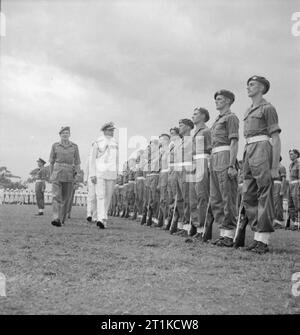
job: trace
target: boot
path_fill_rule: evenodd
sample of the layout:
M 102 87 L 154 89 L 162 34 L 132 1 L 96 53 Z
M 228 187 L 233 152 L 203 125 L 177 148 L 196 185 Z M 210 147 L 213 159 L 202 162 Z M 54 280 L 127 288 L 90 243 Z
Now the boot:
M 152 214 L 152 208 L 150 207 L 148 211 L 148 216 L 146 226 L 151 226 L 153 224 L 152 219 L 153 212 Z
M 158 218 L 158 223 L 154 226 L 159 228 L 162 227 L 163 227 L 164 220 L 164 216 L 162 212 L 160 210 Z
M 143 215 L 141 221 L 141 225 L 142 225 L 146 224 L 147 216 L 147 209 L 145 208 L 143 212 Z

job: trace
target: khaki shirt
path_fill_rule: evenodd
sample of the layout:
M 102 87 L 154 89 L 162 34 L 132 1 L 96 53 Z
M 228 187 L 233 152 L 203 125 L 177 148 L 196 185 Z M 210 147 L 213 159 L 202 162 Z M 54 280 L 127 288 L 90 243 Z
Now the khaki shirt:
M 214 148 L 220 146 L 225 146 L 230 145 L 231 140 L 234 139 L 239 139 L 239 120 L 236 115 L 229 110 L 225 113 L 223 115 L 219 115 L 211 128 L 212 143 L 212 147 Z
M 273 180 L 275 180 L 282 181 L 284 177 L 285 179 L 286 177 L 286 169 L 280 162 L 279 169 L 279 177 Z
M 48 176 L 48 172 L 47 168 L 43 167 L 41 167 L 38 171 L 36 176 L 37 180 L 42 180 L 46 181 Z
M 72 182 L 74 181 L 75 173 L 75 169 L 77 169 L 80 164 L 80 160 L 78 146 L 74 143 L 70 141 L 67 145 L 62 144 L 61 142 L 57 142 L 52 145 L 49 161 L 51 165 L 55 164 L 54 165 L 53 171 L 50 179 L 51 181 Z
M 193 155 L 200 154 L 210 154 L 211 150 L 211 132 L 209 128 L 205 125 L 205 126 L 198 129 L 193 135 Z M 197 141 L 200 140 L 200 137 L 204 139 L 201 141 Z
M 290 181 L 297 180 L 299 180 L 300 178 L 300 164 L 298 160 L 298 159 L 296 160 L 290 164 L 289 170 L 290 176 Z
M 244 118 L 244 134 L 245 138 L 261 135 L 266 135 L 270 137 L 273 133 L 278 132 L 282 132 L 278 124 L 278 116 L 275 108 L 268 102 L 264 99 L 262 99 L 261 103 L 256 107 L 251 106 L 246 112 Z
M 225 113 L 223 115 L 219 115 L 216 120 L 211 129 L 212 143 L 213 148 L 221 146 L 229 146 L 232 139 L 239 139 L 239 120 L 236 115 L 229 110 Z M 210 165 L 212 170 L 217 171 L 222 171 L 228 168 L 230 164 L 230 151 L 223 151 L 221 152 L 215 153 L 211 155 L 211 161 Z

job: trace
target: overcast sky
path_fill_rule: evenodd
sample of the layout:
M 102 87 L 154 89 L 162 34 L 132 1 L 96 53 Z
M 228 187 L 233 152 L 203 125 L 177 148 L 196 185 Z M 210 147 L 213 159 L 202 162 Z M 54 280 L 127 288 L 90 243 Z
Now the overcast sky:
M 148 139 L 163 132 L 168 132 L 170 127 L 178 124 L 179 118 L 190 117 L 195 106 L 207 107 L 211 115 L 210 126 L 217 115 L 213 98 L 215 91 L 224 88 L 232 90 L 237 98 L 231 109 L 240 119 L 240 143 L 239 158 L 241 158 L 244 144 L 243 133 L 243 114 L 251 102 L 246 93 L 246 80 L 254 74 L 266 76 L 271 82 L 270 92 L 265 96 L 277 109 L 282 130 L 282 145 L 284 164 L 288 166 L 288 150 L 295 147 L 300 148 L 300 66 L 300 38 L 292 35 L 292 14 L 300 11 L 299 1 L 290 0 L 212 1 L 189 0 L 179 1 L 117 1 L 112 0 L 88 1 L 30 1 L 2 0 L 2 11 L 6 17 L 6 36 L 1 38 L 0 115 L 0 166 L 5 165 L 14 173 L 26 179 L 30 170 L 35 167 L 37 158 L 41 157 L 48 161 L 52 143 L 58 140 L 58 131 L 62 125 L 70 125 L 72 140 L 79 145 L 82 163 L 85 162 L 92 141 L 99 136 L 101 125 L 107 121 L 114 121 L 117 127 L 126 127 L 129 138 L 134 135 L 143 135 Z

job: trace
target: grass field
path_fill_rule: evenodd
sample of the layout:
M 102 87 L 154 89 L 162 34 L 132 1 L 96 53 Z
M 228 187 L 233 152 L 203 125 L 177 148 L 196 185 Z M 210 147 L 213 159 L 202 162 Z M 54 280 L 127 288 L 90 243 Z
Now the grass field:
M 59 228 L 51 226 L 51 208 L 47 207 L 45 217 L 35 217 L 36 206 L 2 205 L 0 209 L 1 230 L 0 235 L 0 270 L 6 277 L 6 297 L 0 297 L 0 314 L 251 314 L 300 313 L 300 297 L 294 297 L 291 292 L 292 283 L 291 279 L 292 273 L 300 271 L 300 232 L 278 231 L 273 235 L 271 253 L 261 256 L 240 250 L 221 248 L 199 242 L 185 243 L 184 237 L 174 236 L 160 229 L 141 226 L 136 222 L 113 217 L 108 229 L 100 230 L 85 221 L 85 207 L 73 207 L 73 218 L 66 223 L 65 227 Z M 246 235 L 249 242 L 253 236 L 249 230 Z

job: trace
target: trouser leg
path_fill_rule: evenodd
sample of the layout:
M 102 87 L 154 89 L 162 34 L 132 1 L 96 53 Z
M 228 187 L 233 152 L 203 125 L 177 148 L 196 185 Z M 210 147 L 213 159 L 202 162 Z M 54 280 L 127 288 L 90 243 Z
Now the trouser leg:
M 105 191 L 104 198 L 104 215 L 103 219 L 107 220 L 108 217 L 107 216 L 108 211 L 111 201 L 113 193 L 115 182 L 114 180 L 104 180 Z
M 52 194 L 53 196 L 52 201 L 53 219 L 54 220 L 60 220 L 60 213 L 61 209 L 60 208 L 62 204 L 62 183 L 58 181 L 54 181 L 53 183 L 52 181 Z
M 281 184 L 277 183 L 274 183 L 274 188 L 273 195 L 275 211 L 275 216 L 276 220 L 281 221 L 283 221 L 283 196 L 280 195 L 281 188 Z
M 270 233 L 274 231 L 273 226 L 273 221 L 275 217 L 275 214 L 273 198 L 273 184 L 271 175 L 272 153 L 272 148 L 270 143 L 257 142 L 254 147 L 250 147 L 245 155 L 244 162 L 244 190 L 243 188 L 244 205 L 249 222 L 253 231 L 257 233 Z
M 69 207 L 70 199 L 72 195 L 73 189 L 73 183 L 71 182 L 62 182 L 62 202 L 60 208 L 60 219 L 62 223 L 64 223 L 66 219 Z

